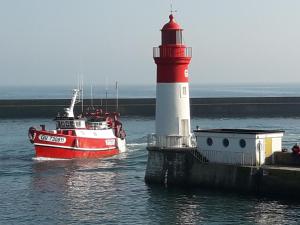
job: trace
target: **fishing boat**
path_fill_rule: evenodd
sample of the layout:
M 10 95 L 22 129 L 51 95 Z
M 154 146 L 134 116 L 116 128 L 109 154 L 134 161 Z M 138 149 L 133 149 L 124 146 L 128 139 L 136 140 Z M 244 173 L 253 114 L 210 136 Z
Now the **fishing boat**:
M 80 94 L 80 89 L 74 89 L 70 106 L 64 109 L 63 115 L 58 114 L 54 120 L 56 123 L 56 129 L 50 130 L 46 129 L 45 125 L 40 125 L 40 128 L 30 127 L 28 131 L 28 135 L 30 142 L 34 145 L 36 157 L 64 159 L 87 158 L 101 158 L 115 155 L 126 150 L 125 132 L 119 118 L 120 114 L 116 112 L 111 113 L 102 111 L 101 109 L 95 109 L 93 107 L 82 113 L 76 116 L 74 114 L 74 105 L 79 102 L 78 98 Z

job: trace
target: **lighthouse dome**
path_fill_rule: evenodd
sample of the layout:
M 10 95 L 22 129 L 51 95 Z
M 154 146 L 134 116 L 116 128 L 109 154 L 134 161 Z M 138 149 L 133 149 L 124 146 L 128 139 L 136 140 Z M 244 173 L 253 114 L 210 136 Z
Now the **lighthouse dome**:
M 171 13 L 169 17 L 170 21 L 164 25 L 161 31 L 162 33 L 162 45 L 167 45 L 174 44 L 181 45 L 182 43 L 182 30 L 179 24 L 175 22 L 174 18 L 172 14 Z
M 175 22 L 174 17 L 171 13 L 169 17 L 170 21 L 163 26 L 162 31 L 167 30 L 182 30 L 179 24 Z

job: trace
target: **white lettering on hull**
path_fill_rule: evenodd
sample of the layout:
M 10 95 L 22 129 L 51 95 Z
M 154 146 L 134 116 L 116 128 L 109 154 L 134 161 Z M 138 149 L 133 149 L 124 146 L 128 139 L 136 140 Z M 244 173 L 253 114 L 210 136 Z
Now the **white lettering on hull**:
M 64 137 L 51 136 L 47 135 L 40 134 L 39 136 L 39 140 L 44 141 L 50 142 L 61 143 L 66 143 L 66 138 Z

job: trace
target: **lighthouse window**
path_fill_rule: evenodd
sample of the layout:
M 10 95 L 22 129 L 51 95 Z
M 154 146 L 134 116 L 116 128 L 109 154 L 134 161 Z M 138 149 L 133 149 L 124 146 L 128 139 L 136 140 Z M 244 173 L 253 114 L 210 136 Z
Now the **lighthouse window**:
M 223 138 L 223 145 L 224 147 L 228 147 L 229 145 L 229 141 L 226 137 L 224 140 Z
M 246 146 L 246 141 L 243 139 L 242 138 L 239 142 L 241 148 L 245 148 Z
M 208 146 L 212 146 L 213 142 L 212 138 L 209 137 L 209 139 L 208 137 L 206 141 Z
M 187 95 L 187 88 L 186 87 L 182 87 L 182 95 L 185 96 Z
M 182 31 L 180 30 L 178 31 L 176 31 L 176 44 L 182 44 Z
M 180 30 L 169 30 L 167 31 L 163 31 L 162 34 L 162 44 L 182 44 L 182 31 Z

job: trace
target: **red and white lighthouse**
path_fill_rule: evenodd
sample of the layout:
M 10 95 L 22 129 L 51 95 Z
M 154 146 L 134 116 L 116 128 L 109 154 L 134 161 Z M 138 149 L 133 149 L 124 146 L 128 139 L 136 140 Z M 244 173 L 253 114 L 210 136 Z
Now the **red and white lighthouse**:
M 170 21 L 164 25 L 161 31 L 162 35 L 162 42 L 160 46 L 153 49 L 154 60 L 157 65 L 156 107 L 156 144 L 159 147 L 188 147 L 191 145 L 190 140 L 191 135 L 190 122 L 190 108 L 188 76 L 189 76 L 188 68 L 192 55 L 192 49 L 183 45 L 182 30 L 180 25 L 176 23 L 172 14 L 169 17 Z

